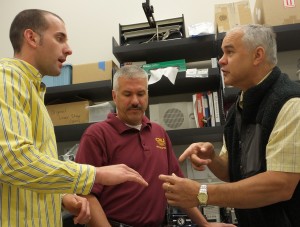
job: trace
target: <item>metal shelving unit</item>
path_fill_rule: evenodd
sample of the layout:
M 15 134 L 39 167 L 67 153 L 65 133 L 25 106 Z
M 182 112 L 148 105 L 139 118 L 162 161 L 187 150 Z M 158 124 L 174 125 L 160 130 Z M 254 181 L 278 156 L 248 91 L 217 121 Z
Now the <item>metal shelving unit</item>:
M 143 61 L 152 62 L 184 59 L 188 62 L 205 60 L 221 55 L 220 45 L 225 34 L 222 33 L 217 35 L 205 35 L 200 37 L 179 39 L 148 43 L 146 44 L 137 44 L 125 46 L 119 46 L 113 37 L 113 53 L 119 62 L 134 61 Z M 104 101 L 111 100 L 111 81 L 100 81 L 95 82 L 54 87 L 47 88 L 45 99 L 45 103 L 48 104 L 58 99 L 66 101 L 71 100 L 75 97 L 78 97 L 95 101 Z M 217 72 L 211 69 L 208 78 L 185 78 L 185 72 L 178 75 L 174 85 L 170 83 L 167 79 L 163 79 L 158 83 L 149 86 L 149 90 L 150 98 L 167 95 L 209 90 L 207 89 L 216 90 L 220 87 L 220 78 Z M 202 140 L 203 141 L 222 141 L 223 126 L 219 127 L 202 128 L 175 130 L 167 131 L 174 145 L 187 144 Z M 275 26 L 273 30 L 277 33 L 278 51 L 300 50 L 300 24 L 292 24 L 290 25 Z M 91 123 L 86 124 L 59 126 L 55 126 L 55 131 L 58 142 L 79 140 L 83 132 Z M 232 88 L 225 88 L 225 101 L 227 96 L 232 97 L 237 94 L 238 89 Z
M 210 59 L 216 56 L 215 41 L 215 35 L 204 35 L 199 37 L 185 38 L 162 41 L 153 42 L 142 44 L 135 44 L 124 46 L 120 46 L 113 37 L 112 39 L 113 47 L 113 53 L 120 63 L 123 62 L 141 61 L 145 61 L 148 63 L 181 59 L 185 59 L 187 63 L 188 62 L 198 61 Z

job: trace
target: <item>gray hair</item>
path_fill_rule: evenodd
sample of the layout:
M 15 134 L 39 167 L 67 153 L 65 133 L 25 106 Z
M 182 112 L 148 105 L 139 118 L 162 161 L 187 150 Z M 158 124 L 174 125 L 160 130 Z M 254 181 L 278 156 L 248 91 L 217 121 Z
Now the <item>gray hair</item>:
M 114 74 L 113 79 L 113 90 L 116 91 L 119 89 L 119 85 L 118 80 L 120 77 L 133 78 L 144 78 L 148 81 L 148 75 L 146 71 L 139 66 L 135 65 L 127 65 L 122 67 Z M 147 84 L 148 87 L 148 82 Z
M 265 25 L 254 24 L 251 24 L 247 25 L 242 25 L 234 27 L 233 29 L 228 32 L 239 30 L 243 30 L 244 35 L 242 39 L 245 45 L 251 50 L 252 50 L 259 46 L 263 47 L 265 50 L 266 56 L 269 63 L 276 65 L 277 63 L 277 52 L 276 35 L 273 30 L 272 27 Z

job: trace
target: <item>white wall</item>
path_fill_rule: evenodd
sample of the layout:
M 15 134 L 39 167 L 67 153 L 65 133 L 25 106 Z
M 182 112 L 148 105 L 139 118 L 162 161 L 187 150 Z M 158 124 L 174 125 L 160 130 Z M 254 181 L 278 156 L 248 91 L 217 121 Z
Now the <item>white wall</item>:
M 9 37 L 9 29 L 12 21 L 16 14 L 22 10 L 30 8 L 38 8 L 51 11 L 62 17 L 65 21 L 69 37 L 69 42 L 74 54 L 67 59 L 67 63 L 77 64 L 95 62 L 101 60 L 106 60 L 115 59 L 112 53 L 112 36 L 118 41 L 119 34 L 119 23 L 124 25 L 145 22 L 147 21 L 141 4 L 146 0 L 109 0 L 105 1 L 97 0 L 24 0 L 0 0 L 1 13 L 0 14 L 0 59 L 3 57 L 12 57 L 13 53 Z M 186 27 L 199 22 L 214 21 L 214 4 L 233 2 L 237 0 L 150 0 L 150 4 L 154 6 L 154 15 L 156 20 L 161 20 L 180 17 L 183 13 Z M 300 50 L 287 53 L 280 53 L 279 64 L 285 72 L 294 77 L 297 67 L 297 62 L 300 57 Z M 60 153 L 66 153 L 65 149 L 71 147 L 79 141 L 72 141 L 67 143 L 61 143 L 59 149 Z M 180 153 L 188 146 L 174 148 Z M 254 6 L 255 0 L 249 0 L 252 10 Z
M 67 63 L 76 64 L 87 63 L 111 59 L 116 60 L 112 53 L 112 36 L 118 41 L 119 34 L 119 23 L 124 25 L 147 22 L 144 12 L 142 8 L 142 4 L 146 0 L 109 0 L 105 1 L 97 0 L 35 0 L 27 0 L 23 1 L 17 0 L 0 0 L 1 9 L 0 18 L 0 58 L 5 57 L 11 57 L 13 53 L 9 38 L 9 28 L 12 21 L 16 14 L 22 10 L 29 8 L 38 8 L 51 11 L 61 16 L 65 21 L 69 38 L 69 43 L 74 53 L 67 59 Z M 154 16 L 156 20 L 161 20 L 180 17 L 183 13 L 186 27 L 199 22 L 214 21 L 214 5 L 217 4 L 238 1 L 236 0 L 150 0 L 150 4 L 154 6 Z M 279 64 L 292 78 L 296 78 L 295 74 L 297 70 L 297 61 L 300 61 L 300 51 L 294 51 L 291 53 L 283 53 L 284 56 L 279 58 Z M 252 10 L 256 0 L 249 0 Z
M 65 21 L 69 38 L 69 43 L 73 51 L 73 55 L 68 58 L 68 62 L 74 64 L 87 63 L 102 60 L 106 60 L 115 59 L 112 53 L 112 36 L 118 41 L 119 34 L 119 23 L 124 25 L 147 22 L 142 6 L 142 3 L 146 0 L 109 0 L 105 1 L 97 0 L 29 0 L 22 1 L 18 0 L 0 0 L 1 9 L 0 18 L 0 28 L 1 32 L 0 39 L 0 58 L 5 57 L 11 57 L 13 53 L 9 38 L 9 28 L 12 21 L 16 14 L 20 11 L 29 8 L 38 8 L 51 11 L 62 17 Z M 233 2 L 230 0 L 211 0 L 207 1 L 199 0 L 150 0 L 150 4 L 154 6 L 154 16 L 156 20 L 161 20 L 180 17 L 183 13 L 186 27 L 192 24 L 208 21 L 214 22 L 214 4 L 221 3 Z M 256 0 L 249 0 L 252 3 Z

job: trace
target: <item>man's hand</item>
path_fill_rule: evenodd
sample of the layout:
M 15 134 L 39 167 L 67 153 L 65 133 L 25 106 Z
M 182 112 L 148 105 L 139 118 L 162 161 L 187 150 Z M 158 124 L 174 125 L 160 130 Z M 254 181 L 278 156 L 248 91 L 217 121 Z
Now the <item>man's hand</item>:
M 119 165 L 114 165 L 98 167 L 96 169 L 96 178 L 95 183 L 98 183 L 104 185 L 114 185 L 126 182 L 127 181 L 133 181 L 138 183 L 144 186 L 148 186 L 148 184 L 139 173 L 131 168 L 124 164 L 117 164 Z
M 182 154 L 179 158 L 179 162 L 181 162 L 188 158 L 189 158 L 192 164 L 194 169 L 201 171 L 204 170 L 206 165 L 210 164 L 215 154 L 214 151 L 214 146 L 210 143 L 206 142 L 208 143 L 198 142 L 200 143 L 194 143 L 189 146 Z
M 186 178 L 182 178 L 178 177 L 173 173 L 172 176 L 166 175 L 159 175 L 159 179 L 165 182 L 163 184 L 163 188 L 165 191 L 165 195 L 169 204 L 173 206 L 177 206 L 183 208 L 188 208 L 197 207 L 199 204 L 197 197 L 199 191 L 200 185 L 198 182 Z
M 91 217 L 89 203 L 87 199 L 76 195 L 71 194 L 67 194 L 63 196 L 62 200 L 62 204 L 65 209 L 75 216 L 74 219 L 74 224 L 87 224 L 90 220 Z

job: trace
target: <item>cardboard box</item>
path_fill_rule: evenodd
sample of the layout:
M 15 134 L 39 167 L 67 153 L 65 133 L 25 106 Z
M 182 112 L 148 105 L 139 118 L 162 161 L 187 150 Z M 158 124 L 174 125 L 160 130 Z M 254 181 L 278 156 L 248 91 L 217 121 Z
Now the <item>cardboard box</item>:
M 72 83 L 74 84 L 99 81 L 110 80 L 111 80 L 113 75 L 118 68 L 118 66 L 111 60 L 109 61 L 102 61 L 94 63 L 87 64 L 73 65 L 73 70 Z
M 252 15 L 251 13 L 249 1 L 248 0 L 246 1 L 242 1 L 225 4 L 216 4 L 215 7 L 215 22 L 217 27 L 217 31 L 220 33 L 221 32 L 225 32 L 238 25 L 250 24 L 253 23 Z
M 91 102 L 89 101 L 78 101 L 80 102 L 62 103 L 63 104 L 48 105 L 46 106 L 49 114 L 52 120 L 54 126 L 63 125 L 80 124 L 89 122 L 89 106 Z
M 274 26 L 289 24 L 300 23 L 300 0 L 256 0 L 254 8 L 254 12 L 253 15 L 255 23 L 261 24 L 265 24 L 269 25 Z

